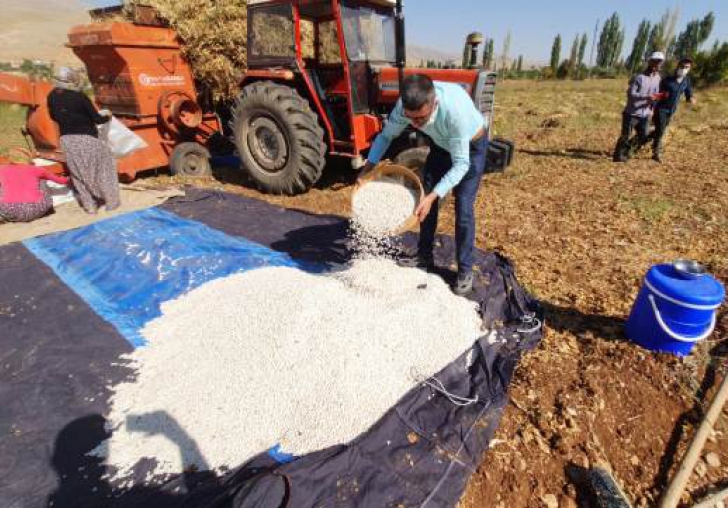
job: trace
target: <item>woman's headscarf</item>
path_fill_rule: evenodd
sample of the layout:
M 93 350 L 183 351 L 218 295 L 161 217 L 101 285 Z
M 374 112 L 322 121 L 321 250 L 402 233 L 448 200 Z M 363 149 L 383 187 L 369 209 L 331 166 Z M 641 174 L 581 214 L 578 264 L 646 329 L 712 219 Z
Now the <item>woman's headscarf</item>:
M 78 74 L 73 69 L 63 66 L 57 69 L 54 75 L 54 85 L 58 88 L 73 90 L 80 90 L 80 80 Z

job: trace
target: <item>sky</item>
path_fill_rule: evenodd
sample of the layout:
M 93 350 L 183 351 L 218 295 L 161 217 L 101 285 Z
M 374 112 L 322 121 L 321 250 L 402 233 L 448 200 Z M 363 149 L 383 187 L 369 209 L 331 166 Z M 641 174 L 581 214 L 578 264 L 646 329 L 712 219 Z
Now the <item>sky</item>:
M 625 56 L 629 53 L 638 24 L 644 17 L 656 21 L 667 9 L 676 7 L 680 9 L 678 32 L 692 19 L 701 18 L 711 10 L 716 16 L 716 23 L 708 47 L 716 38 L 728 42 L 728 0 L 722 0 L 600 0 L 510 0 L 502 1 L 480 0 L 404 0 L 408 42 L 422 46 L 428 46 L 460 56 L 465 37 L 469 32 L 478 31 L 495 39 L 496 53 L 500 54 L 506 34 L 510 31 L 512 35 L 510 55 L 514 58 L 522 53 L 526 62 L 543 63 L 549 61 L 552 42 L 557 34 L 562 34 L 562 58 L 566 58 L 576 33 L 587 32 L 589 40 L 587 59 L 590 53 L 595 25 L 598 19 L 601 25 L 614 11 L 618 12 L 622 21 L 626 25 Z M 118 3 L 113 0 L 85 0 L 89 5 L 108 5 Z
M 406 25 L 408 40 L 419 45 L 426 45 L 461 54 L 465 35 L 472 31 L 479 31 L 495 40 L 496 52 L 500 54 L 506 34 L 510 31 L 512 35 L 510 55 L 514 57 L 523 53 L 526 62 L 547 62 L 550 58 L 551 47 L 556 34 L 562 34 L 562 59 L 566 57 L 576 33 L 586 32 L 588 36 L 587 57 L 589 56 L 596 22 L 600 19 L 600 26 L 616 10 L 626 27 L 625 55 L 631 50 L 632 42 L 639 23 L 644 17 L 656 21 L 669 8 L 679 7 L 680 11 L 678 31 L 682 30 L 689 20 L 702 17 L 712 10 L 717 17 L 710 43 L 717 37 L 728 42 L 728 0 L 692 0 L 688 2 L 677 2 L 673 0 L 551 0 L 547 1 L 521 0 L 494 1 L 480 0 L 405 0 Z M 444 3 L 449 9 L 442 9 Z

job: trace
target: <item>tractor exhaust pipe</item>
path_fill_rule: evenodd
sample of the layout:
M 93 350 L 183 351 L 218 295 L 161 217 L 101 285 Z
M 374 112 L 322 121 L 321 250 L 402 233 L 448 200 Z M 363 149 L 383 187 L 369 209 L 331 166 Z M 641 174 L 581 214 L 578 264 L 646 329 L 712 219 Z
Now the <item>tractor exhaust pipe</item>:
M 396 66 L 398 69 L 399 85 L 400 97 L 402 92 L 404 77 L 404 71 L 406 64 L 405 22 L 403 7 L 403 0 L 396 0 L 395 15 L 395 24 Z

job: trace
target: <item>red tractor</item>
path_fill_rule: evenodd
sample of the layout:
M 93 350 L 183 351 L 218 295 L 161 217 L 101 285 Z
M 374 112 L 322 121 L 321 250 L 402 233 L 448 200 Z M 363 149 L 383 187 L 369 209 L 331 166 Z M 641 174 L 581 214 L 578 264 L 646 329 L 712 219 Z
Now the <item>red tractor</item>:
M 351 158 L 355 167 L 363 163 L 363 154 L 370 146 L 399 95 L 399 85 L 404 75 L 417 72 L 429 74 L 434 80 L 460 83 L 483 113 L 488 127 L 492 124 L 495 74 L 477 69 L 405 69 L 404 23 L 401 1 L 385 0 L 265 0 L 251 3 L 248 12 L 248 70 L 241 79 L 242 90 L 233 108 L 231 126 L 243 169 L 263 192 L 291 194 L 305 192 L 321 178 L 327 154 Z M 387 157 L 415 167 L 427 154 L 426 142 L 419 133 L 406 131 L 392 146 Z
M 328 155 L 348 157 L 357 168 L 398 98 L 400 83 L 406 73 L 424 72 L 436 80 L 458 83 L 469 93 L 491 127 L 493 114 L 495 74 L 477 69 L 405 69 L 404 22 L 400 0 L 298 0 L 251 0 L 248 9 L 248 69 L 241 79 L 241 92 L 232 108 L 231 128 L 244 171 L 263 192 L 293 194 L 305 192 L 320 179 Z M 176 174 L 197 176 L 210 173 L 206 144 L 220 128 L 216 115 L 200 107 L 189 64 L 181 58 L 179 41 L 174 31 L 164 26 L 151 8 L 140 11 L 147 17 L 135 23 L 110 20 L 72 28 L 68 44 L 85 63 L 98 105 L 109 109 L 146 140 L 149 147 L 119 161 L 119 173 L 132 180 L 138 172 L 169 165 Z M 29 105 L 27 131 L 31 136 L 38 156 L 63 161 L 58 145 L 58 133 L 44 103 L 52 85 L 0 73 L 0 100 Z M 411 167 L 421 165 L 429 149 L 425 137 L 409 130 L 393 143 L 386 157 Z M 468 39 L 469 61 L 474 62 L 480 38 Z M 119 13 L 120 7 L 92 11 L 96 17 Z

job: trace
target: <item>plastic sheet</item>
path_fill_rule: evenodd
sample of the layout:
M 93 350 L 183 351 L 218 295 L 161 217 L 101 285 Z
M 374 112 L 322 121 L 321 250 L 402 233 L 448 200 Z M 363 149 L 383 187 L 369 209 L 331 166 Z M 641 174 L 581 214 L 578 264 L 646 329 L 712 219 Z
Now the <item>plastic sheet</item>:
M 148 146 L 146 142 L 115 117 L 112 117 L 110 121 L 99 128 L 100 135 L 107 144 L 111 150 L 113 157 L 118 159 L 123 158 L 131 154 Z
M 249 270 L 247 251 L 266 264 L 299 261 L 308 269 L 335 269 L 349 259 L 346 221 L 336 217 L 312 215 L 229 194 L 189 189 L 185 197 L 170 200 L 159 209 L 126 216 L 129 222 L 110 227 L 106 222 L 69 233 L 61 244 L 56 235 L 25 243 L 37 254 L 33 256 L 18 243 L 0 247 L 0 307 L 10 311 L 0 315 L 0 326 L 8 353 L 4 359 L 6 379 L 0 379 L 0 428 L 23 430 L 0 442 L 0 456 L 9 458 L 0 464 L 0 506 L 116 508 L 262 508 L 330 506 L 456 506 L 468 479 L 481 463 L 508 400 L 507 389 L 522 353 L 537 346 L 542 334 L 543 315 L 538 303 L 520 287 L 508 260 L 494 253 L 474 252 L 478 272 L 471 299 L 480 304 L 485 327 L 494 331 L 435 376 L 449 392 L 480 401 L 461 407 L 424 383 L 413 388 L 369 430 L 352 441 L 291 460 L 276 447 L 221 477 L 208 472 L 187 471 L 160 485 L 143 485 L 154 463 L 140 463 L 135 478 L 140 484 L 123 493 L 106 479 L 106 468 L 87 452 L 109 436 L 103 416 L 108 410 L 108 386 L 126 380 L 129 372 L 117 359 L 131 348 L 114 327 L 81 299 L 78 287 L 68 288 L 70 273 L 87 282 L 100 300 L 106 301 L 116 314 L 136 309 L 146 300 L 154 308 L 154 295 L 125 308 L 110 298 L 117 293 L 104 286 L 96 287 L 97 274 L 80 266 L 86 261 L 77 254 L 86 248 L 94 258 L 117 243 L 131 245 L 133 238 L 110 238 L 136 222 L 135 235 L 154 242 L 157 235 L 165 253 L 180 242 L 202 242 L 178 248 L 215 259 L 215 254 L 240 257 Z M 104 259 L 116 266 L 96 266 L 95 270 L 119 281 L 115 270 L 126 266 L 138 271 L 119 283 L 136 293 L 145 283 L 134 278 L 150 277 L 141 247 L 134 247 L 123 261 L 126 250 Z M 439 237 L 435 254 L 438 264 L 443 267 L 455 256 L 455 243 L 450 237 Z M 187 287 L 176 266 L 176 276 L 159 281 L 158 290 L 163 290 L 172 279 Z M 416 246 L 415 234 L 402 238 L 405 249 Z M 53 272 L 35 256 L 54 261 Z M 199 252 L 207 244 L 218 253 Z M 117 294 L 128 303 L 132 295 Z M 187 226 L 197 232 L 190 236 L 185 233 Z M 181 238 L 167 239 L 177 231 Z M 245 236 L 241 241 L 228 235 Z
M 99 222 L 87 227 L 24 241 L 26 247 L 55 271 L 58 276 L 88 303 L 90 307 L 111 324 L 135 347 L 145 343 L 138 332 L 147 322 L 159 316 L 161 303 L 175 298 L 213 279 L 264 266 L 302 266 L 287 255 L 242 238 L 230 236 L 196 221 L 185 219 L 156 207 Z

